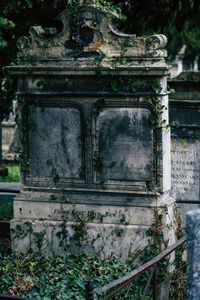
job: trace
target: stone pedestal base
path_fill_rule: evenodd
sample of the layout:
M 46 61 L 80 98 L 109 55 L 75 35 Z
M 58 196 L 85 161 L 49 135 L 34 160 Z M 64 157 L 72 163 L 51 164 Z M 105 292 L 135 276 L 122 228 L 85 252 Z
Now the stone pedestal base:
M 120 260 L 125 261 L 131 256 L 145 248 L 150 243 L 150 238 L 146 234 L 147 229 L 151 228 L 156 222 L 156 211 L 162 223 L 163 239 L 163 245 L 167 247 L 175 242 L 176 221 L 175 216 L 175 206 L 174 199 L 167 194 L 154 198 L 148 205 L 144 206 L 144 202 L 137 201 L 134 206 L 95 205 L 40 202 L 22 199 L 21 195 L 15 201 L 14 205 L 15 217 L 11 222 L 12 245 L 13 251 L 26 253 L 31 249 L 34 251 L 40 251 L 44 254 L 51 255 L 57 254 L 61 255 L 86 253 L 91 255 L 98 256 L 102 259 L 111 255 L 117 256 Z

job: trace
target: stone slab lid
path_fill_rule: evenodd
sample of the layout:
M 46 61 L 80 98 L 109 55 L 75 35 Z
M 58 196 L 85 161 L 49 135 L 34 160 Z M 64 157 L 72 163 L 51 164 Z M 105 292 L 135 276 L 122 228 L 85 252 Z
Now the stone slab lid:
M 0 193 L 4 192 L 17 193 L 20 191 L 20 183 L 12 183 L 4 182 L 0 182 Z

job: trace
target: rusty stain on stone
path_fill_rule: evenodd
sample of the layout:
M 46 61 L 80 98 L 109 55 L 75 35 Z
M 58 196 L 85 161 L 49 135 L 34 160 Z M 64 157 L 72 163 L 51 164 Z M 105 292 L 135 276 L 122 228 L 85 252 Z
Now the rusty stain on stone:
M 100 32 L 99 31 L 95 31 L 94 33 L 93 42 L 89 44 L 90 45 L 84 47 L 84 51 L 96 50 L 97 49 L 103 44 L 102 36 Z

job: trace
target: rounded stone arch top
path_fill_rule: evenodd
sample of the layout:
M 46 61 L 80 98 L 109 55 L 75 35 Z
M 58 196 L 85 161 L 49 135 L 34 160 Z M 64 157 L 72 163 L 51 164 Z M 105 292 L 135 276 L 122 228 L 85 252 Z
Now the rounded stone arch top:
M 103 65 L 107 66 L 112 65 L 113 60 L 120 58 L 123 51 L 123 57 L 127 57 L 122 63 L 129 66 L 133 60 L 137 60 L 137 58 L 146 58 L 154 60 L 162 60 L 166 55 L 164 48 L 167 42 L 166 37 L 160 34 L 148 37 L 138 37 L 134 34 L 126 34 L 122 33 L 117 30 L 116 21 L 119 17 L 116 13 L 99 8 L 95 4 L 95 0 L 81 0 L 77 6 L 71 7 L 65 10 L 58 15 L 56 19 L 62 21 L 63 27 L 61 31 L 57 32 L 56 28 L 43 28 L 40 26 L 32 26 L 30 29 L 30 37 L 21 37 L 18 41 L 17 45 L 19 50 L 18 55 L 22 60 L 39 61 L 43 63 L 56 63 L 68 65 L 76 63 L 83 63 L 83 60 L 86 60 L 88 65 L 94 65 L 94 61 L 99 57 L 103 58 Z

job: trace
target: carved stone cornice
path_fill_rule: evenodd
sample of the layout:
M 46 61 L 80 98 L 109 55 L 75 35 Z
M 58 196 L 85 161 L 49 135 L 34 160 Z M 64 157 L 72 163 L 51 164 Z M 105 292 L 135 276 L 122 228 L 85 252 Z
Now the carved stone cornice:
M 57 20 L 61 21 L 63 26 L 59 33 L 56 28 L 46 28 L 44 29 L 40 26 L 32 26 L 29 31 L 30 37 L 23 37 L 19 38 L 17 44 L 18 50 L 18 57 L 23 61 L 35 61 L 36 64 L 46 64 L 75 65 L 79 64 L 83 65 L 84 60 L 87 66 L 94 66 L 97 58 L 102 57 L 101 67 L 107 67 L 112 66 L 113 62 L 123 57 L 124 59 L 122 65 L 131 67 L 134 61 L 146 59 L 163 62 L 166 55 L 164 48 L 167 42 L 167 38 L 163 35 L 155 35 L 148 37 L 138 37 L 134 34 L 125 34 L 118 31 L 116 27 L 116 22 L 118 18 L 117 14 L 99 8 L 95 6 L 94 1 L 92 1 L 93 5 L 84 3 L 64 11 L 58 15 Z

